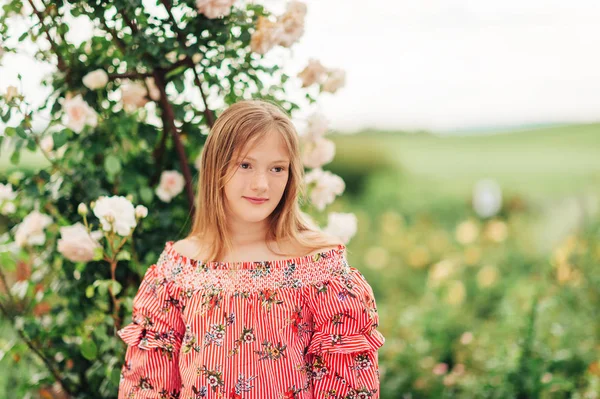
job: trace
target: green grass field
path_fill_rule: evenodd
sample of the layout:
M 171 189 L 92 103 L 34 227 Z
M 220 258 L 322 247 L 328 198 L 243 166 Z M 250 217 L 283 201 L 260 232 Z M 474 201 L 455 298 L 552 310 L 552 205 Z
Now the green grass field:
M 518 192 L 525 197 L 560 196 L 600 189 L 600 124 L 586 124 L 555 127 L 524 131 L 482 135 L 456 136 L 439 136 L 424 134 L 399 134 L 370 131 L 355 135 L 336 136 L 337 156 L 342 158 L 346 152 L 375 151 L 393 161 L 404 172 L 416 194 L 434 193 L 461 196 L 468 195 L 474 183 L 480 178 L 489 177 L 498 181 L 506 190 Z

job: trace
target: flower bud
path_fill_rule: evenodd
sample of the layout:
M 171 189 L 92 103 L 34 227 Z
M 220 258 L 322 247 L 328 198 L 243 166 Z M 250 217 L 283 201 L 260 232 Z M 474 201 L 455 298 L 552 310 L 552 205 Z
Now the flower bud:
M 140 219 L 145 218 L 148 214 L 148 210 L 145 206 L 141 205 L 137 205 L 135 209 L 135 214 L 136 218 Z
M 78 214 L 82 216 L 86 216 L 88 213 L 88 209 L 85 203 L 80 203 L 77 210 Z

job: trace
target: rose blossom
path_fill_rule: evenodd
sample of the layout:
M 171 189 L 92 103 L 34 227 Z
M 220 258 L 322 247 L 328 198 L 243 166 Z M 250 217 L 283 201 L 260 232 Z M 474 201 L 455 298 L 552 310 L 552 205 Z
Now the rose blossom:
M 150 77 L 145 79 L 146 85 L 147 85 L 148 93 L 149 97 L 153 100 L 156 101 L 160 100 L 160 95 L 161 95 L 160 91 L 156 85 L 154 80 L 155 79 Z
M 17 87 L 13 86 L 8 86 L 6 90 L 5 98 L 6 102 L 10 102 L 13 98 L 19 95 L 19 93 Z
M 340 177 L 328 171 L 324 171 L 318 167 L 305 175 L 305 184 L 317 183 L 310 192 L 310 199 L 317 209 L 322 210 L 329 204 L 333 202 L 336 195 L 342 194 L 345 188 L 345 183 Z
M 222 16 L 224 17 L 230 14 L 232 5 L 234 4 L 235 0 L 196 0 L 196 7 L 199 13 L 203 14 L 210 19 L 214 19 Z
M 148 214 L 148 208 L 142 205 L 138 205 L 135 209 L 135 214 L 136 218 L 140 218 L 138 219 L 145 218 Z
M 121 87 L 122 102 L 124 107 L 126 111 L 133 111 L 144 106 L 148 101 L 147 97 L 148 93 L 144 85 L 138 82 L 126 82 Z
M 258 20 L 255 31 L 252 35 L 251 40 L 251 47 L 252 51 L 263 55 L 276 45 L 283 30 L 282 26 L 279 24 L 271 21 L 266 18 L 261 16 Z
M 297 75 L 302 81 L 302 87 L 308 87 L 316 83 L 323 83 L 327 76 L 327 70 L 318 60 L 310 59 L 307 66 Z
M 328 214 L 328 223 L 324 231 L 326 233 L 340 238 L 346 245 L 352 237 L 356 234 L 357 230 L 357 220 L 356 216 L 352 213 L 340 213 L 332 212 Z
M 338 69 L 331 69 L 328 74 L 327 80 L 323 83 L 321 87 L 321 91 L 324 92 L 334 93 L 345 85 L 346 74 L 344 70 Z
M 40 142 L 40 147 L 45 153 L 49 153 L 53 150 L 54 144 L 54 143 L 53 139 L 51 135 L 46 135 Z
M 15 235 L 15 241 L 19 247 L 23 247 L 27 245 L 41 245 L 45 243 L 46 238 L 44 230 L 48 225 L 52 223 L 52 218 L 49 216 L 41 213 L 37 210 L 34 210 L 24 218 L 22 222 L 17 227 Z
M 306 6 L 304 3 L 297 1 L 293 1 L 288 4 L 286 12 L 278 18 L 278 22 L 282 28 L 282 31 L 278 39 L 278 44 L 285 47 L 289 47 L 298 40 L 304 34 L 304 20 L 306 13 Z
M 101 247 L 97 240 L 102 237 L 102 231 L 91 232 L 91 238 L 84 225 L 78 222 L 75 225 L 62 227 L 60 229 L 61 238 L 57 241 L 57 250 L 66 258 L 74 262 L 90 262 L 94 257 L 94 250 Z
M 92 90 L 99 89 L 105 87 L 108 82 L 108 76 L 106 72 L 101 69 L 97 69 L 97 70 L 90 72 L 83 77 L 82 81 L 85 86 Z
M 314 140 L 310 140 L 306 142 L 302 158 L 304 166 L 311 168 L 319 168 L 324 165 L 331 162 L 335 156 L 335 143 L 332 141 L 321 137 Z
M 318 112 L 314 112 L 307 120 L 307 127 L 306 131 L 304 135 L 308 140 L 315 140 L 325 135 L 328 129 L 329 122 L 324 115 Z
M 76 133 L 80 133 L 86 125 L 97 127 L 97 113 L 85 102 L 80 94 L 76 96 L 71 98 L 66 98 L 63 102 L 63 110 L 66 114 L 67 120 L 66 126 Z
M 122 196 L 115 196 L 107 197 L 103 196 L 98 199 L 94 205 L 93 212 L 97 218 L 101 221 L 102 227 L 104 231 L 113 231 L 122 236 L 128 236 L 133 228 L 136 226 L 135 211 L 131 202 L 126 198 Z
M 164 202 L 169 202 L 176 196 L 182 192 L 185 184 L 184 177 L 177 171 L 171 170 L 173 171 L 163 171 L 161 175 L 159 186 L 157 187 L 156 192 L 157 196 Z

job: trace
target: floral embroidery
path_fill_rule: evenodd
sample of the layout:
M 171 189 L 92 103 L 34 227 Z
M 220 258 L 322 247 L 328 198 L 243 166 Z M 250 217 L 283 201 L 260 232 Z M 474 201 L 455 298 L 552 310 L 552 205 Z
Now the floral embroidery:
M 260 292 L 260 298 L 263 306 L 267 308 L 267 312 L 270 311 L 273 304 L 281 304 L 285 301 L 275 298 L 278 296 L 278 291 L 274 290 L 268 290 L 268 289 Z
M 280 342 L 276 345 L 270 342 L 265 340 L 262 345 L 265 349 L 258 351 L 257 349 L 255 352 L 260 355 L 259 360 L 263 360 L 268 359 L 273 360 L 277 360 L 282 357 L 286 357 L 285 349 L 286 351 L 286 345 L 284 345 Z
M 213 392 L 216 392 L 218 388 L 223 386 L 224 384 L 222 377 L 222 371 L 217 370 L 210 370 L 205 366 L 201 366 L 203 367 L 198 368 L 198 374 L 201 374 L 205 376 L 209 387 L 210 387 Z

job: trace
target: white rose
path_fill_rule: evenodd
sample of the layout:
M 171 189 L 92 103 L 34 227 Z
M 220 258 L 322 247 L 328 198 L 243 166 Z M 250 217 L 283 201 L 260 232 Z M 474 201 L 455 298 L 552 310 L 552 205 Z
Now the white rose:
M 321 91 L 324 92 L 334 93 L 345 85 L 346 74 L 344 70 L 338 69 L 333 69 L 329 71 L 327 79 L 321 86 Z
M 97 240 L 102 237 L 102 231 L 91 232 L 91 238 L 84 225 L 78 222 L 71 226 L 61 227 L 60 230 L 61 237 L 57 243 L 57 250 L 66 258 L 74 262 L 90 262 L 94 257 L 94 250 L 101 247 Z
M 13 86 L 8 86 L 6 90 L 5 99 L 6 102 L 9 102 L 14 98 L 19 95 L 19 93 L 17 87 Z
M 17 226 L 15 236 L 15 241 L 20 247 L 37 245 L 41 245 L 45 243 L 46 238 L 44 230 L 48 225 L 52 223 L 52 219 L 50 216 L 43 214 L 36 210 L 34 210 L 24 218 L 22 222 Z
M 304 134 L 307 140 L 315 140 L 325 135 L 329 127 L 329 123 L 325 116 L 318 112 L 314 112 L 307 120 L 307 126 L 306 131 Z
M 335 156 L 335 143 L 332 141 L 321 137 L 315 140 L 310 140 L 305 143 L 305 146 L 302 159 L 305 166 L 309 168 L 319 168 L 333 160 Z
M 11 201 L 15 199 L 17 195 L 13 190 L 12 184 L 4 184 L 0 183 L 0 201 L 5 200 Z
M 152 100 L 156 101 L 160 100 L 160 95 L 161 95 L 160 91 L 156 85 L 154 80 L 155 79 L 150 77 L 145 79 L 146 84 L 148 89 L 149 96 Z
M 230 14 L 232 5 L 234 4 L 235 0 L 196 0 L 196 7 L 199 13 L 203 14 L 210 19 L 214 19 L 222 16 L 224 17 Z
M 76 133 L 80 133 L 86 125 L 97 127 L 97 113 L 85 102 L 80 94 L 78 95 L 72 98 L 68 98 L 63 101 L 63 111 L 65 112 L 67 119 L 66 126 Z
M 477 182 L 474 187 L 472 201 L 474 210 L 480 217 L 485 218 L 496 215 L 500 210 L 502 206 L 502 192 L 498 183 L 491 179 L 484 179 Z
M 92 90 L 99 89 L 105 87 L 109 79 L 107 74 L 103 69 L 99 69 L 94 71 L 90 72 L 83 77 L 82 81 L 85 86 Z
M 50 153 L 53 149 L 54 147 L 54 143 L 53 139 L 51 135 L 46 135 L 40 142 L 40 146 L 42 150 L 46 153 Z
M 112 231 L 121 236 L 128 236 L 136 225 L 135 210 L 131 202 L 126 198 L 122 196 L 113 196 L 109 197 L 101 197 L 94 203 L 93 212 L 97 218 L 101 221 L 102 227 L 104 231 Z
M 120 89 L 122 98 L 121 99 L 125 110 L 130 112 L 135 110 L 144 106 L 148 101 L 147 97 L 148 93 L 144 85 L 138 82 L 130 82 L 132 81 L 122 84 Z
M 136 218 L 140 218 L 138 219 L 145 218 L 148 214 L 148 208 L 142 205 L 138 205 L 135 209 L 135 214 Z
M 297 75 L 302 81 L 302 87 L 308 87 L 316 83 L 320 84 L 324 82 L 327 76 L 327 70 L 318 60 L 310 59 L 307 66 Z
M 8 215 L 12 214 L 16 212 L 16 205 L 12 202 L 4 202 L 0 201 L 0 214 L 7 215 Z
M 171 170 L 173 171 L 163 171 L 160 180 L 159 185 L 156 190 L 157 196 L 164 202 L 171 202 L 172 198 L 173 198 L 182 192 L 185 184 L 185 181 L 183 175 L 177 171 Z
M 341 239 L 346 245 L 352 237 L 356 234 L 357 230 L 357 217 L 352 213 L 340 213 L 332 212 L 328 214 L 328 223 L 324 231 L 324 232 L 337 237 Z
M 317 209 L 322 210 L 329 204 L 335 200 L 336 195 L 342 194 L 345 189 L 345 183 L 340 177 L 328 171 L 324 171 L 318 167 L 305 175 L 305 183 L 308 185 L 314 183 L 316 183 L 310 192 L 310 199 Z

